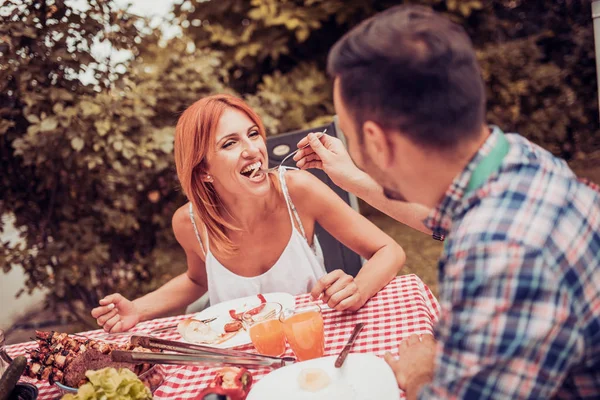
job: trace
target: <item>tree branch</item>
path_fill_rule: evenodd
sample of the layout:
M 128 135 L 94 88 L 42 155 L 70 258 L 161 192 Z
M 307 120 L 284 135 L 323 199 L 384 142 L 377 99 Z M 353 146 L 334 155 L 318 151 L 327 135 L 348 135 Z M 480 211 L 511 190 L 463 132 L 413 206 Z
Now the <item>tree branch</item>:
M 58 188 L 60 177 L 58 173 L 55 179 L 50 198 L 49 208 L 45 219 L 44 219 L 40 225 L 40 245 L 43 249 L 45 246 L 47 238 L 47 231 L 46 229 L 52 217 L 56 199 L 56 193 Z

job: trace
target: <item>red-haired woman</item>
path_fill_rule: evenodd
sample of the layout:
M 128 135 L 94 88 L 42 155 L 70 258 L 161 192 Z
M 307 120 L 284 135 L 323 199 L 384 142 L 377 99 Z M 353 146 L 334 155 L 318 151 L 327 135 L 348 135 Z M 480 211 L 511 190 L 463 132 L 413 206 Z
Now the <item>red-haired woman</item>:
M 401 247 L 369 221 L 351 208 L 320 180 L 305 171 L 281 169 L 273 174 L 252 174 L 253 170 L 268 166 L 265 130 L 257 114 L 241 99 L 228 95 L 214 95 L 197 101 L 183 113 L 176 128 L 175 159 L 179 180 L 189 202 L 177 210 L 173 217 L 173 230 L 187 257 L 188 270 L 156 290 L 131 302 L 117 293 L 100 300 L 100 306 L 92 310 L 92 315 L 107 332 L 118 332 L 128 330 L 139 322 L 165 315 L 183 308 L 208 291 L 211 304 L 260 293 L 287 292 L 294 295 L 309 292 L 316 298 L 321 297 L 329 306 L 338 310 L 356 310 L 393 278 L 404 264 L 405 254 Z M 337 270 L 327 274 L 324 267 L 322 253 L 314 231 L 317 222 L 334 237 L 367 260 L 356 278 Z

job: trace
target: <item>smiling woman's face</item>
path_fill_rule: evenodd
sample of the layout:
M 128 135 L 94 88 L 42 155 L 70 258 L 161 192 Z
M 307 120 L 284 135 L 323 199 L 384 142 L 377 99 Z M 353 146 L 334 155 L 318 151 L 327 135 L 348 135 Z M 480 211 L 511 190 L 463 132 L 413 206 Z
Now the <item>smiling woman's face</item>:
M 226 108 L 218 122 L 213 146 L 207 155 L 207 172 L 213 179 L 213 185 L 220 196 L 229 194 L 238 195 L 243 194 L 262 195 L 268 192 L 270 186 L 266 174 L 257 174 L 253 178 L 249 177 L 254 169 L 268 166 L 268 160 L 265 140 L 260 134 L 257 125 L 243 112 L 234 108 Z

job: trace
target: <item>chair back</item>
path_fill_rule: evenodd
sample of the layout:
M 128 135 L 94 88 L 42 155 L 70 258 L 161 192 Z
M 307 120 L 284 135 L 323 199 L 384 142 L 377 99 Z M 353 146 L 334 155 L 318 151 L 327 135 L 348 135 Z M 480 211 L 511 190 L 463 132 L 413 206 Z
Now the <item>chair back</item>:
M 315 232 L 321 245 L 324 254 L 326 271 L 330 272 L 336 269 L 343 269 L 348 275 L 356 276 L 362 266 L 363 262 L 362 258 L 339 242 L 320 226 L 316 223 Z M 340 138 L 345 143 L 342 132 L 337 128 L 337 121 L 334 120 L 331 124 L 313 128 L 289 132 L 273 136 L 267 138 L 267 149 L 269 157 L 269 167 L 273 167 L 277 165 L 291 152 L 297 149 L 297 143 L 310 132 L 318 132 L 327 129 L 326 134 Z M 333 183 L 329 177 L 322 171 L 317 169 L 308 170 L 327 185 L 348 204 L 358 212 L 358 202 L 355 196 L 343 190 Z M 287 166 L 295 166 L 295 163 L 291 157 L 285 164 Z

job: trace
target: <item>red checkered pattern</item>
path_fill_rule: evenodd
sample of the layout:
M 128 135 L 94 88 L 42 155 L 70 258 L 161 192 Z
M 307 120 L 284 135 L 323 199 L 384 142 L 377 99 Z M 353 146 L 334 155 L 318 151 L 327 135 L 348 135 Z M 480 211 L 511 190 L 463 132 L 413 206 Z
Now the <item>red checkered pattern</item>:
M 350 335 L 354 325 L 360 321 L 366 324 L 353 347 L 352 352 L 370 353 L 381 356 L 387 351 L 396 352 L 399 341 L 414 333 L 418 334 L 433 333 L 433 327 L 439 316 L 440 309 L 437 301 L 427 286 L 415 275 L 407 275 L 396 278 L 369 301 L 356 313 L 339 312 L 330 310 L 323 313 L 326 339 L 325 355 L 333 355 L 339 353 Z M 203 366 L 164 366 L 167 374 L 165 381 L 154 393 L 154 399 L 187 399 L 195 397 L 213 378 L 217 369 Z M 158 319 L 139 324 L 131 332 L 146 333 L 152 330 L 171 325 L 190 316 L 181 316 Z M 40 400 L 57 398 L 60 394 L 57 388 L 41 381 L 34 381 L 40 390 Z M 87 337 L 105 339 L 117 342 L 128 341 L 128 335 L 112 335 L 107 337 L 102 330 L 81 333 Z M 33 342 L 7 346 L 8 353 L 14 357 L 37 345 Z M 270 372 L 268 368 L 251 369 L 255 382 Z M 296 296 L 296 305 L 308 304 L 310 299 L 308 294 Z M 161 337 L 178 340 L 178 333 L 168 333 Z M 246 351 L 254 351 L 252 344 L 237 348 Z M 293 356 L 292 350 L 288 348 L 286 356 Z

